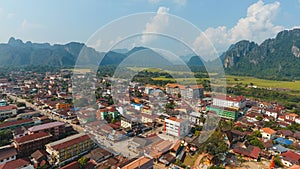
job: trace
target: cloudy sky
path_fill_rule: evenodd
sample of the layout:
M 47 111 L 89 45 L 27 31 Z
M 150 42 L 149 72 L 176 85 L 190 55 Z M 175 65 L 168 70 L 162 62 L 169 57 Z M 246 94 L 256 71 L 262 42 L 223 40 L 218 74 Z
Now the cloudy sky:
M 212 0 L 120 0 L 107 1 L 101 0 L 79 1 L 67 0 L 63 1 L 57 0 L 38 1 L 30 0 L 23 1 L 11 0 L 0 0 L 0 42 L 5 44 L 11 36 L 25 41 L 59 43 L 66 43 L 71 41 L 86 42 L 90 39 L 93 39 L 93 46 L 97 47 L 115 43 L 117 41 L 121 41 L 130 33 L 122 29 L 133 29 L 143 35 L 139 39 L 141 44 L 146 44 L 156 39 L 154 36 L 144 36 L 148 33 L 155 33 L 170 34 L 185 42 L 185 36 L 187 43 L 193 50 L 201 52 L 201 54 L 209 56 L 215 53 L 210 46 L 214 47 L 219 55 L 232 44 L 243 39 L 254 41 L 260 43 L 265 39 L 274 37 L 278 32 L 284 29 L 291 29 L 300 26 L 300 0 L 284 0 L 280 1 L 266 0 L 246 0 L 228 0 L 224 1 Z M 110 25 L 112 21 L 115 21 L 125 16 L 145 12 L 153 12 L 151 17 L 145 17 L 144 22 L 140 22 L 136 20 L 126 21 L 114 26 L 118 28 L 112 28 L 105 33 L 111 39 L 91 38 L 98 31 Z M 179 17 L 179 22 L 174 23 L 175 17 Z M 195 33 L 194 27 L 201 31 Z M 186 24 L 186 28 L 177 25 Z M 124 34 L 117 34 L 122 31 Z M 189 30 L 190 26 L 195 26 Z M 136 40 L 132 43 L 137 44 Z M 139 25 L 135 24 L 136 21 Z

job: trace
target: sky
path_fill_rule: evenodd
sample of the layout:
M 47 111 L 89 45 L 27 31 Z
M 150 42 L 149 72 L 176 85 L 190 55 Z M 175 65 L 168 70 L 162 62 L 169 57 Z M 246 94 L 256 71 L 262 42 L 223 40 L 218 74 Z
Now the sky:
M 296 28 L 300 26 L 300 0 L 246 0 L 228 0 L 224 1 L 214 0 L 92 0 L 86 1 L 80 0 L 76 1 L 72 0 L 48 0 L 42 1 L 28 0 L 24 1 L 10 0 L 0 0 L 0 43 L 6 43 L 11 36 L 26 41 L 56 43 L 64 44 L 73 41 L 86 43 L 96 48 L 107 49 L 109 44 L 115 44 L 119 41 L 122 41 L 128 34 L 132 35 L 134 31 L 140 33 L 139 42 L 132 40 L 132 46 L 137 45 L 143 45 L 147 46 L 147 43 L 159 44 L 154 47 L 160 46 L 167 42 L 158 38 L 150 35 L 146 33 L 159 33 L 169 35 L 180 41 L 185 42 L 192 50 L 197 51 L 202 55 L 209 56 L 218 55 L 227 49 L 232 44 L 242 40 L 248 40 L 262 43 L 265 39 L 275 37 L 278 32 L 283 30 Z M 171 50 L 182 50 L 181 54 L 188 53 L 190 50 L 183 50 L 175 45 L 170 45 Z M 135 15 L 146 12 L 152 12 L 143 18 L 139 18 Z

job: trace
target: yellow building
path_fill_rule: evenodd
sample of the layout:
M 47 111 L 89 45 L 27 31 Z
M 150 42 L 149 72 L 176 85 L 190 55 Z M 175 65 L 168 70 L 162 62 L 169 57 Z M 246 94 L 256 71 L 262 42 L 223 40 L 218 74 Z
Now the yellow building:
M 86 134 L 82 133 L 65 138 L 66 139 L 64 139 L 53 142 L 46 145 L 46 151 L 50 154 L 50 158 L 49 160 L 50 164 L 55 165 L 59 165 L 77 158 L 86 153 L 93 148 L 95 144 L 91 138 Z

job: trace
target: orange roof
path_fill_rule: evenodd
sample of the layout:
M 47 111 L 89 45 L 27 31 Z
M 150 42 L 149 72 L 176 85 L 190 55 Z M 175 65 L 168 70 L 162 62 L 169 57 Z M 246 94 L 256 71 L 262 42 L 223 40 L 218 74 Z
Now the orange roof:
M 204 88 L 203 85 L 199 84 L 200 85 L 190 85 L 189 87 L 193 89 L 200 89 Z
M 290 113 L 292 114 L 287 114 L 285 115 L 290 116 L 297 117 L 298 115 L 294 113 Z
M 144 157 L 140 157 L 140 158 L 135 160 L 128 164 L 120 168 L 123 169 L 131 169 L 140 168 L 138 167 L 142 166 L 147 163 L 151 161 L 151 159 L 143 156 Z
M 268 127 L 264 128 L 261 129 L 261 130 L 266 133 L 271 134 L 275 134 L 276 132 L 276 131 Z
M 182 122 L 183 120 L 184 119 L 179 119 L 175 117 L 170 117 L 167 119 L 178 122 Z
M 166 87 L 175 88 L 185 89 L 187 87 L 179 84 L 173 83 L 168 83 L 166 86 Z

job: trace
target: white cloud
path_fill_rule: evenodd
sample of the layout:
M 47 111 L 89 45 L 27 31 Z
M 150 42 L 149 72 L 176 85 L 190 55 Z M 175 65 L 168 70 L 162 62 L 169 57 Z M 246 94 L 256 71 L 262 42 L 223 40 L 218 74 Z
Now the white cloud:
M 274 36 L 280 31 L 284 29 L 284 26 L 279 26 L 272 24 L 279 10 L 280 6 L 280 2 L 275 2 L 270 4 L 266 4 L 261 0 L 259 1 L 249 6 L 247 12 L 247 16 L 243 18 L 239 19 L 235 26 L 229 29 L 225 26 L 220 26 L 216 28 L 209 28 L 204 31 L 204 34 L 199 35 L 195 40 L 193 46 L 194 44 L 194 49 L 198 51 L 201 55 L 211 56 L 213 52 L 210 48 L 205 48 L 207 41 L 206 36 L 210 40 L 218 52 L 222 52 L 226 50 L 230 45 L 237 42 L 241 40 L 250 40 L 259 43 L 266 39 Z
M 168 1 L 178 6 L 184 6 L 186 4 L 187 0 L 170 0 Z M 149 3 L 153 4 L 157 4 L 162 2 L 166 2 L 167 1 L 157 0 L 148 0 Z
M 148 33 L 158 33 L 162 31 L 168 24 L 169 18 L 168 14 L 169 8 L 163 7 L 159 7 L 159 10 L 158 8 L 157 13 L 150 22 L 147 23 L 145 28 L 142 33 L 144 34 L 141 39 L 141 42 L 145 44 L 146 43 L 152 40 L 154 36 L 150 35 L 145 35 Z

